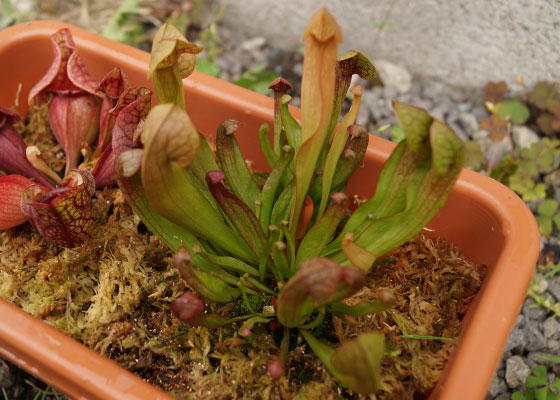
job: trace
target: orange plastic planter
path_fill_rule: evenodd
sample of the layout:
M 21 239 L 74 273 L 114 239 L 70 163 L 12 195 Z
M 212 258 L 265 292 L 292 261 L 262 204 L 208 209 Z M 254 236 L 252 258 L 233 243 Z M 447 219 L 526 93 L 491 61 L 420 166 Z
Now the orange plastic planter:
M 539 251 L 539 232 L 532 214 L 519 197 L 495 180 L 464 169 L 446 205 L 428 225 L 436 234 L 456 244 L 471 261 L 488 265 L 488 274 L 464 321 L 459 343 L 430 399 L 484 399 L 494 372 L 526 293 Z M 170 397 L 158 389 L 144 382 L 112 361 L 102 357 L 13 305 L 0 300 L 0 354 L 73 398 L 94 399 L 166 399 Z M 126 71 L 132 85 L 150 87 L 147 77 L 149 54 L 122 44 L 111 41 L 73 26 L 57 22 L 29 22 L 0 31 L 0 104 L 6 106 L 16 105 L 22 115 L 26 113 L 28 92 L 47 70 L 52 60 L 50 36 L 57 29 L 67 26 L 71 28 L 76 44 L 92 74 L 99 80 L 113 67 L 118 65 Z M 257 168 L 266 166 L 259 150 L 257 135 L 259 124 L 272 120 L 273 104 L 271 99 L 195 71 L 185 82 L 187 108 L 198 129 L 207 135 L 214 135 L 220 122 L 229 118 L 241 120 L 240 137 L 241 146 L 246 157 L 255 161 Z M 372 138 L 364 163 L 351 180 L 350 191 L 371 197 L 381 165 L 394 147 L 393 143 L 377 138 Z M 18 104 L 15 98 L 20 83 L 22 87 Z

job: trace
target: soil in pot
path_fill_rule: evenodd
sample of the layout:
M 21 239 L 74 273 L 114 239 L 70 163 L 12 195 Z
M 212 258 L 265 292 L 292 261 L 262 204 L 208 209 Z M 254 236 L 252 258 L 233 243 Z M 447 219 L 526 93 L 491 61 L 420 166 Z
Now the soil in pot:
M 94 204 L 97 223 L 93 238 L 87 245 L 73 249 L 60 249 L 50 245 L 28 224 L 0 232 L 0 296 L 48 323 L 178 398 L 283 398 L 361 398 L 338 385 L 301 338 L 293 333 L 285 375 L 274 383 L 267 371 L 268 364 L 278 356 L 282 329 L 272 325 L 254 329 L 252 335 L 246 338 L 239 336 L 236 326 L 220 329 L 192 328 L 182 323 L 170 313 L 169 304 L 187 289 L 172 262 L 172 253 L 158 241 L 132 213 L 118 188 L 96 191 Z M 313 331 L 316 336 L 331 344 L 367 331 L 384 331 L 388 345 L 383 365 L 383 382 L 377 398 L 421 399 L 430 394 L 456 344 L 464 314 L 479 289 L 485 273 L 485 267 L 469 263 L 458 249 L 441 239 L 420 235 L 378 262 L 368 277 L 368 285 L 349 301 L 375 300 L 379 288 L 391 289 L 398 299 L 391 311 L 367 317 L 327 320 Z M 41 148 L 48 163 L 56 170 L 62 170 L 64 163 L 62 153 L 49 130 L 44 107 L 34 110 L 17 126 L 28 145 L 35 144 Z M 234 316 L 244 305 L 240 302 L 225 307 L 215 304 L 214 309 L 225 316 Z M 274 302 L 270 296 L 251 297 L 254 308 L 259 309 Z

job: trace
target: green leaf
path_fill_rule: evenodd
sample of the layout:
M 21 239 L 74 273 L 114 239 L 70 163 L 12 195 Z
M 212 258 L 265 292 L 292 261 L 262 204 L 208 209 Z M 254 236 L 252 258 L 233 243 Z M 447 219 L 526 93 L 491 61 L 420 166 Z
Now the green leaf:
M 400 143 L 401 141 L 405 139 L 405 134 L 401 127 L 397 123 L 391 130 L 391 140 L 396 143 Z
M 265 235 L 261 227 L 258 219 L 252 209 L 225 187 L 222 182 L 226 176 L 221 170 L 207 172 L 206 181 L 214 198 L 219 205 L 221 209 L 232 223 L 239 234 L 251 249 L 258 259 L 263 256 L 267 243 Z
M 331 241 L 337 227 L 345 214 L 349 201 L 348 197 L 342 193 L 336 193 L 332 195 L 333 204 L 313 226 L 305 235 L 300 244 L 296 257 L 296 265 L 306 259 L 319 256 L 323 248 Z
M 271 224 L 274 225 L 279 226 L 282 221 L 287 221 L 290 214 L 290 210 L 295 192 L 296 187 L 295 183 L 295 179 L 292 179 L 287 186 L 285 186 L 275 203 L 272 211 L 271 218 Z
M 551 217 L 539 215 L 535 217 L 539 226 L 540 233 L 544 236 L 547 237 L 551 235 L 553 227 L 552 225 L 552 221 Z
M 301 127 L 298 122 L 294 119 L 289 110 L 289 106 L 288 105 L 291 98 L 289 95 L 284 95 L 281 97 L 280 108 L 280 112 L 283 126 L 285 130 L 286 135 L 286 139 L 289 145 L 295 148 L 297 151 L 301 145 L 302 137 L 301 131 Z
M 465 167 L 471 169 L 475 171 L 480 171 L 483 164 L 485 160 L 484 154 L 482 151 L 480 143 L 475 141 L 465 141 L 464 144 L 466 152 Z
M 547 354 L 536 354 L 536 357 L 542 360 L 549 361 L 555 363 L 560 364 L 560 356 L 553 355 Z
M 556 226 L 556 228 L 560 230 L 560 213 L 556 213 L 552 218 L 553 221 Z
M 560 144 L 559 140 L 552 140 L 545 138 L 533 144 L 529 149 L 524 149 L 521 154 L 523 159 L 528 165 L 522 165 L 523 170 L 527 173 L 534 175 L 538 173 L 551 173 L 557 168 L 560 163 L 560 152 L 559 148 Z M 535 170 L 529 168 L 534 165 Z
M 23 20 L 20 14 L 14 9 L 12 4 L 10 0 L 2 0 L 1 4 L 2 6 L 2 14 L 0 18 L 0 29 L 4 29 L 11 25 L 22 22 Z
M 245 329 L 250 331 L 254 326 L 255 324 L 259 323 L 264 324 L 270 322 L 270 318 L 268 318 L 260 316 L 255 316 L 248 319 L 244 322 L 242 326 L 239 330 L 240 332 Z
M 278 159 L 278 157 L 272 148 L 270 144 L 270 140 L 268 135 L 269 127 L 268 123 L 264 122 L 259 128 L 258 136 L 261 149 L 267 163 L 271 169 L 274 167 Z
M 371 21 L 370 24 L 371 25 L 376 28 L 380 30 L 384 30 L 383 29 L 392 27 L 395 25 L 391 22 L 383 22 L 381 23 L 377 21 Z
M 331 187 L 334 176 L 339 159 L 343 151 L 349 135 L 349 127 L 354 124 L 359 110 L 362 93 L 362 89 L 359 85 L 358 87 L 353 87 L 351 91 L 354 95 L 350 109 L 347 114 L 343 117 L 340 123 L 336 127 L 326 158 L 323 169 L 322 182 L 322 193 L 319 208 L 317 215 L 320 217 L 323 213 L 329 199 Z
M 529 388 L 533 388 L 539 386 L 543 386 L 548 384 L 547 370 L 544 365 L 539 365 L 533 369 L 532 373 L 527 379 L 525 385 Z
M 272 81 L 279 76 L 274 73 L 266 72 L 265 70 L 267 66 L 266 64 L 258 64 L 253 70 L 247 71 L 237 80 L 232 83 L 237 85 L 248 89 L 256 92 L 260 94 L 266 95 L 269 91 L 268 87 L 271 81 Z
M 528 119 L 530 115 L 528 108 L 521 102 L 516 100 L 507 100 L 496 104 L 495 108 L 495 112 L 501 117 L 505 119 L 509 118 L 513 124 L 521 125 L 525 123 Z
M 322 166 L 324 162 L 324 158 L 328 152 L 335 128 L 338 122 L 344 100 L 349 95 L 348 90 L 350 86 L 353 75 L 357 75 L 364 80 L 371 80 L 376 76 L 376 72 L 375 68 L 368 58 L 358 51 L 351 50 L 338 57 L 335 69 L 336 73 L 334 93 L 334 98 L 329 125 L 327 131 L 326 141 L 325 139 L 318 161 L 318 166 Z
M 234 271 L 240 274 L 246 274 L 257 277 L 259 275 L 257 270 L 253 267 L 236 258 L 231 257 L 227 256 L 222 256 L 210 254 L 206 253 L 199 245 L 198 247 L 192 246 L 193 251 L 209 261 L 209 262 L 218 266 L 224 269 Z
M 221 70 L 219 66 L 208 59 L 206 58 L 199 58 L 194 69 L 198 71 L 214 77 L 218 77 L 220 74 Z
M 134 46 L 137 46 L 140 42 L 144 40 L 145 36 L 143 32 L 142 24 L 137 20 L 136 16 L 141 13 L 137 0 L 125 0 L 113 14 L 107 23 L 102 33 L 103 36 L 107 38 Z
M 341 244 L 341 248 L 344 256 L 348 259 L 349 263 L 359 268 L 364 274 L 368 274 L 374 264 L 377 256 L 363 247 L 354 242 L 353 238 L 354 236 L 354 232 L 348 232 L 343 238 Z
M 226 120 L 220 124 L 216 137 L 216 152 L 220 162 L 221 168 L 225 175 L 227 182 L 233 193 L 249 206 L 255 212 L 257 203 L 261 198 L 261 194 L 246 164 L 234 134 L 238 128 L 238 122 L 233 120 Z
M 555 214 L 558 209 L 558 203 L 554 200 L 550 199 L 546 199 L 538 204 L 537 209 L 538 213 L 544 216 L 552 217 Z
M 383 357 L 385 346 L 383 335 L 375 333 L 369 333 L 363 334 L 351 340 L 346 340 L 335 350 L 319 341 L 308 331 L 304 330 L 300 330 L 301 334 L 329 371 L 340 383 L 354 391 L 364 394 L 371 394 L 378 390 L 381 379 L 381 362 Z
M 330 193 L 337 192 L 344 192 L 348 181 L 354 172 L 361 164 L 369 143 L 369 134 L 363 127 L 353 124 L 350 128 L 352 132 L 346 143 L 345 147 L 338 161 L 332 181 Z M 316 179 L 312 184 L 308 193 L 314 202 L 318 202 L 322 192 L 322 179 Z
M 512 395 L 512 400 L 529 400 L 529 398 L 525 396 L 526 395 L 522 392 L 518 391 Z
M 518 170 L 510 176 L 508 186 L 517 193 L 521 195 L 524 201 L 529 202 L 535 201 L 546 198 L 546 186 L 542 183 L 536 184 L 531 177 L 532 176 L 526 175 L 522 170 Z
M 406 135 L 406 140 L 400 143 L 383 166 L 374 196 L 355 211 L 340 236 L 340 241 L 345 234 L 355 230 L 369 218 L 379 218 L 397 213 L 403 210 L 405 206 L 406 189 L 412 176 L 412 172 L 422 165 L 429 161 L 429 128 L 433 120 L 427 112 L 419 108 L 402 103 L 393 102 L 394 107 L 399 123 Z
M 557 83 L 542 81 L 536 83 L 531 91 L 528 95 L 528 100 L 542 110 L 546 110 L 557 100 L 558 94 Z
M 148 229 L 173 251 L 184 245 L 191 247 L 198 243 L 195 237 L 187 230 L 158 215 L 150 204 L 147 199 L 141 181 L 140 173 L 137 173 L 132 176 L 125 177 L 123 173 L 123 159 L 126 155 L 120 156 L 115 160 L 115 171 L 118 184 L 127 202 L 132 208 L 135 215 L 139 216 Z
M 185 247 L 181 247 L 176 252 L 174 258 L 174 262 L 184 280 L 202 296 L 210 300 L 221 302 L 228 302 L 236 298 L 241 295 L 240 289 L 229 286 L 224 280 L 225 273 L 211 273 L 200 270 L 192 264 L 192 258 L 189 252 Z
M 261 206 L 259 218 L 264 232 L 268 232 L 268 226 L 270 223 L 271 215 L 278 190 L 284 173 L 292 161 L 294 154 L 294 148 L 288 145 L 282 147 L 282 152 L 280 157 L 266 181 L 262 189 L 261 198 Z
M 206 182 L 205 181 L 206 172 L 219 169 L 217 163 L 205 137 L 199 133 L 199 149 L 194 159 L 188 167 L 196 177 L 200 183 Z
M 364 229 L 356 238 L 355 242 L 378 257 L 409 240 L 424 227 L 444 204 L 461 171 L 464 159 L 464 150 L 461 141 L 450 128 L 438 120 L 434 120 L 430 127 L 430 142 L 432 150 L 431 156 L 432 160 L 429 170 L 425 167 L 419 167 L 412 173 L 412 177 L 406 189 L 406 206 L 403 212 L 388 217 L 375 219 L 367 225 Z

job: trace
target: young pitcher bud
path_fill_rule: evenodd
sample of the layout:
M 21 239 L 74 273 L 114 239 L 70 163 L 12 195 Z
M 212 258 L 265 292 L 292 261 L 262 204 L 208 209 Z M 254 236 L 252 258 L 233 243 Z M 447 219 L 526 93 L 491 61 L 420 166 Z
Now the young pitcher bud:
M 170 304 L 170 308 L 173 314 L 182 321 L 188 323 L 192 322 L 204 309 L 204 305 L 201 299 L 192 292 L 185 292 L 182 296 L 175 300 Z
M 283 364 L 280 360 L 276 359 L 275 359 L 268 364 L 267 371 L 268 374 L 271 378 L 273 382 L 275 382 L 285 375 L 285 369 Z

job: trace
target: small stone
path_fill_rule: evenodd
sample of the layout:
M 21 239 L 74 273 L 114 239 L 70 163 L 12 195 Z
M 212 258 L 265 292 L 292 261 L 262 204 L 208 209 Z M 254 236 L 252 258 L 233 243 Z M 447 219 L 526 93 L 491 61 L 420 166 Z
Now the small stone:
M 516 322 L 507 342 L 505 350 L 506 353 L 514 349 L 523 345 L 525 341 L 525 335 L 524 331 L 525 321 L 525 317 L 521 314 L 517 316 Z
M 11 378 L 10 369 L 8 365 L 4 360 L 0 359 L 0 388 L 6 388 L 11 387 L 13 383 Z
M 550 353 L 555 354 L 559 354 L 560 352 L 560 340 L 549 339 L 548 341 L 547 339 L 547 347 Z
M 520 148 L 529 148 L 532 144 L 537 142 L 540 140 L 538 135 L 533 131 L 529 128 L 525 126 L 521 126 L 513 125 L 512 132 L 513 140 L 517 143 Z
M 397 98 L 396 97 L 398 92 L 396 88 L 392 86 L 388 85 L 386 85 L 383 89 L 383 96 L 389 104 L 393 99 Z
M 436 106 L 432 108 L 429 112 L 432 116 L 440 120 L 445 120 L 449 112 L 449 106 L 446 102 L 442 103 L 441 102 L 436 105 Z
M 490 135 L 490 132 L 486 130 L 481 130 L 483 129 L 479 130 L 478 130 L 473 133 L 473 139 L 477 141 L 481 141 L 488 140 Z
M 548 291 L 557 300 L 555 301 L 560 301 L 560 282 L 556 280 L 552 279 L 553 280 L 549 280 Z
M 545 338 L 550 339 L 556 339 L 560 338 L 560 322 L 554 317 L 547 319 L 543 324 L 543 333 Z
M 459 102 L 457 105 L 457 109 L 461 112 L 464 113 L 468 113 L 471 111 L 472 107 L 471 103 L 467 101 L 463 102 Z
M 483 119 L 488 118 L 489 116 L 488 110 L 482 105 L 476 105 L 472 108 L 471 112 L 479 121 Z
M 548 282 L 546 279 L 541 279 L 539 282 L 539 293 L 544 293 L 548 288 L 549 283 Z
M 241 48 L 246 51 L 252 51 L 256 50 L 260 48 L 266 44 L 266 39 L 263 37 L 258 36 L 247 40 L 245 41 L 241 44 Z
M 365 126 L 369 120 L 370 118 L 370 113 L 368 108 L 366 107 L 360 107 L 357 118 L 356 119 L 356 124 L 363 126 Z
M 543 320 L 545 315 L 546 315 L 546 311 L 542 308 L 536 305 L 536 303 L 531 299 L 527 299 L 524 303 L 522 310 L 523 315 L 525 315 L 528 319 L 533 320 Z
M 526 379 L 531 373 L 530 369 L 525 362 L 520 356 L 513 356 L 508 359 L 506 363 L 506 372 L 505 377 L 507 384 L 509 388 L 517 388 L 523 385 Z
M 488 394 L 493 397 L 505 392 L 507 389 L 506 383 L 501 379 L 497 376 L 494 376 L 494 377 L 491 383 Z
M 505 137 L 503 141 L 490 142 L 488 149 L 487 155 L 486 156 L 488 160 L 493 160 L 495 165 L 507 154 L 511 153 L 511 143 Z
M 534 351 L 541 351 L 547 347 L 547 341 L 543 334 L 536 325 L 528 325 L 525 330 L 526 340 L 525 349 L 531 352 Z
M 410 90 L 412 83 L 412 78 L 410 73 L 402 66 L 390 62 L 386 60 L 376 60 L 372 63 L 375 65 L 377 73 L 384 85 L 395 88 L 398 93 L 405 93 Z
M 428 111 L 429 113 L 433 107 L 434 103 L 431 101 L 427 99 L 421 99 L 423 98 L 416 100 L 413 103 L 413 105 Z
M 303 72 L 303 63 L 299 62 L 293 66 L 292 71 L 295 74 L 299 76 L 302 76 Z
M 475 116 L 471 113 L 461 112 L 458 116 L 458 122 L 463 128 L 468 135 L 471 136 L 477 131 L 479 130 L 479 125 L 478 121 Z

